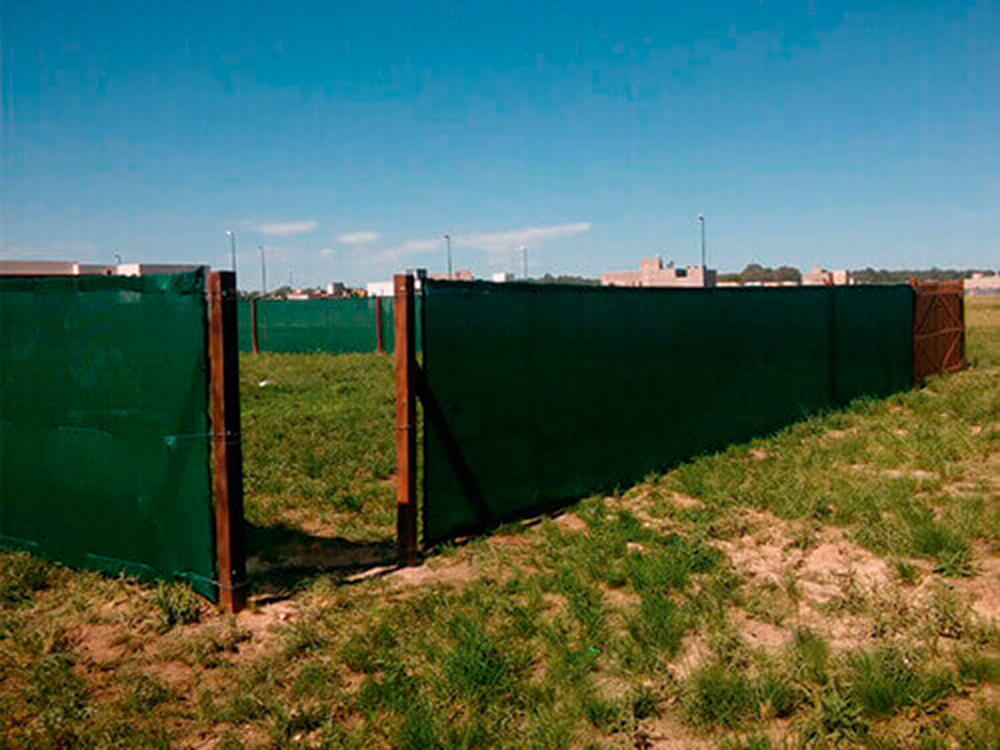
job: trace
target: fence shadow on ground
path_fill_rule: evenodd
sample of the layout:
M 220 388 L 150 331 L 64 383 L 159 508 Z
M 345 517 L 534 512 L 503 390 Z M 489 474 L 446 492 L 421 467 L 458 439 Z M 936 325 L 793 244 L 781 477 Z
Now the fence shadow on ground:
M 256 599 L 287 596 L 295 589 L 317 577 L 331 574 L 348 584 L 356 574 L 383 569 L 386 574 L 395 568 L 398 557 L 394 540 L 362 542 L 341 537 L 320 537 L 284 524 L 258 526 L 248 523 L 246 527 L 247 561 L 250 596 Z

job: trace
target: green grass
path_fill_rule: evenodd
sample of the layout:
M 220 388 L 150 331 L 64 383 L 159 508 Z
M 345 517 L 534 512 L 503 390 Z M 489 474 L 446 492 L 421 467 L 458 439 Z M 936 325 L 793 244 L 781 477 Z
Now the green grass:
M 247 520 L 258 527 L 283 525 L 327 536 L 342 536 L 361 541 L 385 540 L 394 537 L 395 507 L 391 481 L 395 468 L 393 375 L 391 358 L 382 355 L 364 354 L 336 356 L 267 354 L 258 356 L 241 355 L 241 408 Z
M 25 553 L 10 553 L 0 555 L 0 605 L 9 606 L 28 600 L 36 592 L 48 587 L 51 582 L 53 567 L 44 561 Z
M 955 378 L 933 380 L 925 390 L 900 394 L 882 401 L 860 400 L 844 410 L 817 416 L 783 429 L 777 435 L 740 446 L 684 464 L 661 481 L 664 513 L 668 511 L 669 490 L 681 492 L 703 502 L 692 520 L 719 525 L 731 508 L 750 506 L 773 513 L 783 519 L 812 519 L 845 527 L 852 539 L 884 556 L 928 558 L 945 576 L 960 577 L 972 575 L 971 546 L 975 541 L 995 545 L 1000 538 L 1000 510 L 995 502 L 995 470 L 989 459 L 1000 449 L 1000 435 L 995 427 L 1000 418 L 1000 379 L 995 368 L 971 370 Z
M 1000 366 L 1000 296 L 986 296 L 974 298 L 967 298 L 966 309 L 967 339 L 967 357 L 971 364 L 981 367 Z
M 997 486 L 1000 306 L 978 300 L 969 306 L 969 353 L 979 367 L 882 401 L 862 401 L 716 455 L 704 456 L 614 497 L 586 498 L 559 516 L 439 550 L 411 583 L 404 573 L 347 582 L 343 572 L 302 569 L 237 619 L 217 615 L 181 586 L 150 586 L 59 568 L 22 554 L 0 554 L 0 748 L 184 748 L 214 743 L 216 748 L 633 748 L 666 736 L 691 746 L 738 748 L 998 748 L 1000 715 L 994 704 L 1000 672 L 998 629 L 970 606 L 1000 550 Z M 241 360 L 247 499 L 252 541 L 271 531 L 298 533 L 306 548 L 336 535 L 376 544 L 393 536 L 392 372 L 388 358 L 266 355 Z M 777 560 L 852 542 L 884 559 L 886 575 L 877 588 L 849 575 L 821 605 L 812 580 L 794 564 L 756 574 L 740 567 L 740 544 L 778 534 Z

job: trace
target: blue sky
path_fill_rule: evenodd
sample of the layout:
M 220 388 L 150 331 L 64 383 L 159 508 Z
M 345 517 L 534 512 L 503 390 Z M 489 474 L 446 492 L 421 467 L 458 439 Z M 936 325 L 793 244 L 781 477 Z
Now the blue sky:
M 407 267 L 444 268 L 444 232 L 455 236 L 455 262 L 482 275 L 514 266 L 512 250 L 527 243 L 533 273 L 586 274 L 629 268 L 656 251 L 682 265 L 699 260 L 698 212 L 706 215 L 710 266 L 730 271 L 751 262 L 836 267 L 993 266 L 1000 265 L 1000 6 L 992 2 L 880 3 L 827 2 L 609 3 L 586 2 L 219 2 L 3 0 L 0 6 L 3 171 L 0 177 L 0 257 L 146 261 L 197 261 L 227 267 L 227 228 L 238 232 L 241 287 L 259 286 L 258 244 L 267 245 L 271 281 L 376 280 Z

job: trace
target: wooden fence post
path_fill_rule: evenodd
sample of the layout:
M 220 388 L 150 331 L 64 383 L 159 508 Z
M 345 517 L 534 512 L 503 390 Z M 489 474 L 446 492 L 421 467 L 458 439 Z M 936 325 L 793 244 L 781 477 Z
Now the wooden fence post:
M 255 298 L 250 299 L 251 308 L 250 312 L 251 322 L 251 345 L 252 353 L 256 355 L 259 354 L 258 329 L 257 304 L 258 300 Z
M 384 347 L 383 322 L 382 315 L 381 296 L 375 296 L 375 319 L 376 341 L 376 352 L 381 354 L 385 352 Z
M 207 273 L 209 308 L 209 331 L 208 350 L 210 369 L 210 409 L 212 428 L 212 447 L 213 491 L 215 515 L 215 539 L 220 608 L 227 612 L 236 613 L 245 606 L 246 566 L 245 553 L 238 364 L 238 336 L 235 273 L 227 271 Z
M 415 386 L 416 364 L 414 348 L 415 340 L 415 285 L 413 274 L 399 274 L 394 276 L 394 311 L 396 411 L 397 483 L 397 546 L 400 565 L 414 565 L 418 558 L 416 475 L 416 393 Z

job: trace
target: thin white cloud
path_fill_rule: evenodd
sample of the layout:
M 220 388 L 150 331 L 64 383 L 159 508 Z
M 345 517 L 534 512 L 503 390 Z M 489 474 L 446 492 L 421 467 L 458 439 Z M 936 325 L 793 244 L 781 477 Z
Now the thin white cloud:
M 359 245 L 374 242 L 380 238 L 380 234 L 372 231 L 356 231 L 352 232 L 343 233 L 337 236 L 337 240 L 343 244 L 352 245 Z
M 525 245 L 536 248 L 548 242 L 578 235 L 589 231 L 591 227 L 589 221 L 555 225 L 530 227 L 493 232 L 477 232 L 454 235 L 452 239 L 455 249 L 478 249 L 494 255 Z M 395 259 L 405 254 L 415 254 L 442 249 L 446 245 L 443 237 L 408 240 L 394 247 L 380 251 L 380 256 Z
M 464 247 L 470 247 L 492 252 L 506 250 L 524 245 L 533 246 L 539 246 L 550 241 L 573 236 L 589 231 L 591 225 L 588 221 L 575 223 L 525 228 L 495 232 L 473 233 L 459 235 L 455 238 L 455 242 Z
M 274 236 L 290 236 L 307 233 L 315 230 L 318 226 L 318 221 L 297 221 L 293 222 L 271 222 L 254 225 L 254 229 L 264 234 Z
M 336 253 L 335 249 L 331 248 L 325 248 L 320 251 L 320 255 L 326 258 L 335 257 Z
M 416 253 L 429 251 L 444 246 L 444 238 L 435 238 L 433 239 L 409 240 L 398 245 L 394 250 L 403 253 Z

